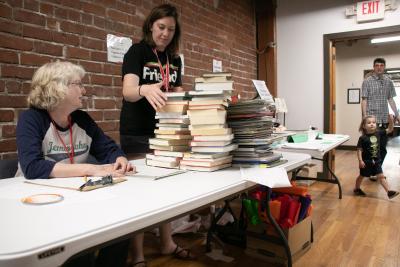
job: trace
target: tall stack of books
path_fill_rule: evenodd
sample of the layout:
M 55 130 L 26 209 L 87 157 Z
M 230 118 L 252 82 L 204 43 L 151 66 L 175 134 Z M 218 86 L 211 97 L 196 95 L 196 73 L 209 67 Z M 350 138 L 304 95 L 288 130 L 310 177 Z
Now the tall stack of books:
M 271 143 L 282 137 L 274 136 L 273 133 L 273 124 L 274 120 L 273 116 L 275 107 L 273 102 L 260 99 L 255 99 L 251 100 L 243 100 L 229 106 L 228 109 L 228 124 L 232 129 L 235 137 L 234 142 L 238 144 L 238 148 L 233 153 L 233 166 L 239 166 L 258 164 L 276 164 L 281 158 L 281 154 L 272 152 Z
M 232 157 L 229 153 L 238 147 L 232 143 L 234 136 L 232 133 L 232 129 L 227 127 L 226 120 L 228 103 L 233 89 L 232 82 L 227 80 L 230 79 L 230 74 L 226 73 L 218 74 L 204 74 L 200 83 L 204 85 L 200 91 L 198 86 L 200 77 L 196 79 L 195 91 L 188 92 L 192 98 L 189 104 L 188 114 L 190 119 L 189 129 L 193 138 L 190 143 L 191 149 L 191 153 L 186 153 L 180 163 L 180 168 L 186 170 L 213 171 L 231 166 Z M 224 81 L 228 81 L 229 86 L 227 88 Z M 223 88 L 214 87 L 217 83 Z M 206 87 L 211 84 L 211 89 Z M 209 78 L 214 82 L 208 82 Z
M 189 98 L 186 92 L 167 92 L 166 94 L 168 98 L 166 105 L 157 111 L 156 117 L 159 121 L 156 125 L 155 134 L 155 138 L 149 139 L 150 147 L 155 152 L 146 155 L 146 164 L 152 166 L 171 168 L 179 168 L 179 163 L 184 153 L 190 150 L 189 144 L 192 138 L 190 134 L 189 125 L 189 119 L 187 113 L 188 105 L 190 97 Z

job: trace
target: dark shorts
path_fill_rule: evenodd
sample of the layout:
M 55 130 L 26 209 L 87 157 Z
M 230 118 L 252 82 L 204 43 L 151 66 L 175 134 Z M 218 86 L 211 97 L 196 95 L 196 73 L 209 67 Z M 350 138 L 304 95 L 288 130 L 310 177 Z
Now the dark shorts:
M 376 163 L 370 162 L 365 162 L 366 166 L 364 168 L 360 168 L 360 175 L 364 177 L 368 177 L 377 175 L 383 173 L 382 169 L 381 164 L 380 162 L 374 162 Z
M 153 150 L 150 150 L 149 146 L 149 142 L 148 140 L 149 138 L 153 138 L 153 136 L 136 136 L 124 135 L 120 135 L 120 140 L 121 148 L 126 154 L 143 153 L 149 153 Z

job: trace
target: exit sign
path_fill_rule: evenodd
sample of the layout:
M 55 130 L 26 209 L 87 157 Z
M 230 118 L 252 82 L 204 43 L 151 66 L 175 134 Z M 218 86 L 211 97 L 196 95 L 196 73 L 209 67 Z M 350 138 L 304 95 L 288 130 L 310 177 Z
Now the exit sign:
M 367 1 L 359 2 L 357 4 L 357 22 L 364 22 L 373 21 L 377 20 L 384 19 L 385 5 L 385 1 L 383 0 L 375 0 L 371 1 Z

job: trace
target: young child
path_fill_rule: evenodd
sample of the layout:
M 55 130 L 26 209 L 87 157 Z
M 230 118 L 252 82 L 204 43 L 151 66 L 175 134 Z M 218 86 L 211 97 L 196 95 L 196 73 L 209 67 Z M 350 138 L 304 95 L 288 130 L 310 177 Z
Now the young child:
M 365 116 L 360 125 L 359 130 L 362 134 L 358 140 L 357 149 L 357 154 L 359 162 L 360 174 L 357 178 L 354 191 L 353 191 L 355 195 L 362 196 L 366 196 L 365 192 L 361 190 L 360 186 L 364 177 L 368 177 L 376 175 L 379 181 L 387 193 L 390 200 L 400 194 L 399 192 L 390 190 L 385 177 L 383 174 L 380 153 L 379 141 L 382 136 L 393 131 L 393 120 L 389 115 L 389 124 L 385 134 L 384 130 L 377 130 L 376 120 L 375 116 Z

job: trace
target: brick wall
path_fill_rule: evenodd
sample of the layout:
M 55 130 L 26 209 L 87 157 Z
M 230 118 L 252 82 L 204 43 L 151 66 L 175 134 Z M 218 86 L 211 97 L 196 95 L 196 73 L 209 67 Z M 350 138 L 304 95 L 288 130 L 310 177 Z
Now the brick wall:
M 139 0 L 135 1 L 107 0 L 79 1 L 3 0 L 0 3 L 0 158 L 11 158 L 16 157 L 15 129 L 19 113 L 26 108 L 26 97 L 30 89 L 30 79 L 37 68 L 47 62 L 59 59 L 81 64 L 87 72 L 84 82 L 89 100 L 85 104 L 85 108 L 105 132 L 117 141 L 119 140 L 119 113 L 122 98 L 121 77 L 121 64 L 107 63 L 106 44 L 106 35 L 109 33 L 132 38 L 135 43 L 141 39 L 141 25 L 151 8 L 165 1 L 154 1 Z M 251 79 L 255 79 L 257 74 L 256 31 L 253 0 L 182 0 L 180 1 L 169 1 L 177 6 L 180 12 L 182 32 L 180 51 L 184 55 L 185 67 L 183 81 L 185 89 L 191 89 L 195 77 L 212 70 L 212 59 L 222 60 L 223 70 L 232 72 L 236 90 L 246 99 L 256 96 L 251 84 Z M 218 8 L 214 7 L 214 2 L 219 2 Z

